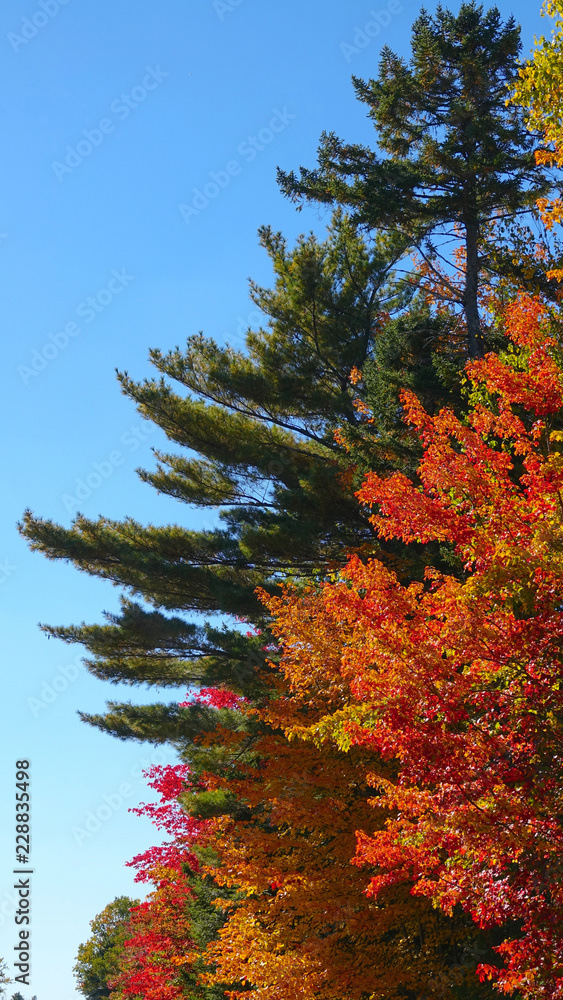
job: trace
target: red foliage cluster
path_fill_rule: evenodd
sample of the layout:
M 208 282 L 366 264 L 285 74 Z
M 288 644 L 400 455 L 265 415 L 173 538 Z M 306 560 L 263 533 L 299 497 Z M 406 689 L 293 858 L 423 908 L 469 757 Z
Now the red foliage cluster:
M 189 817 L 178 801 L 178 797 L 191 787 L 189 770 L 186 765 L 154 766 L 145 772 L 149 785 L 160 794 L 160 802 L 142 805 L 131 812 L 149 817 L 158 829 L 166 832 L 173 839 L 161 845 L 153 847 L 132 859 L 128 864 L 137 869 L 134 881 L 153 884 L 154 888 L 148 898 L 131 912 L 131 938 L 126 941 L 121 973 L 111 985 L 115 996 L 126 998 L 142 997 L 146 1000 L 178 1000 L 186 995 L 180 972 L 182 967 L 191 965 L 190 923 L 187 908 L 192 896 L 186 877 L 186 866 L 195 871 L 199 871 L 199 862 L 190 848 L 204 833 L 204 824 Z
M 157 828 L 164 831 L 175 839 L 171 847 L 185 848 L 201 834 L 202 824 L 188 815 L 178 801 L 180 795 L 192 787 L 187 765 L 154 765 L 144 773 L 150 787 L 160 794 L 160 803 L 141 803 L 139 807 L 129 810 L 137 815 L 144 815 L 151 819 Z M 143 870 L 145 853 L 127 864 Z M 164 851 L 166 847 L 151 850 Z M 135 877 L 140 880 L 140 876 Z
M 240 706 L 244 701 L 242 697 L 232 692 L 216 688 L 201 688 L 198 693 L 192 696 L 191 699 L 180 703 L 180 707 L 189 707 L 194 704 L 201 704 L 219 709 L 224 708 L 234 709 Z

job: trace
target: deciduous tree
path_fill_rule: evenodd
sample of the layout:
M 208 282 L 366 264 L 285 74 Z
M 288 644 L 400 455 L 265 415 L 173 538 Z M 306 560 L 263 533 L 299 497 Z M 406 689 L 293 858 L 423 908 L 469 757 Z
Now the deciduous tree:
M 142 805 L 132 811 L 150 818 L 158 830 L 167 834 L 169 839 L 159 846 L 150 848 L 128 863 L 136 869 L 135 881 L 152 888 L 145 900 L 132 907 L 124 938 L 120 943 L 110 983 L 111 1000 L 180 1000 L 185 997 L 204 1000 L 222 1000 L 226 983 L 209 988 L 200 984 L 200 975 L 205 968 L 205 946 L 225 919 L 212 902 L 221 899 L 226 905 L 232 895 L 223 891 L 202 872 L 200 858 L 210 856 L 208 824 L 189 817 L 180 802 L 194 788 L 188 768 L 184 765 L 151 768 L 146 774 L 150 787 L 159 792 L 159 802 Z
M 102 1000 L 110 997 L 111 990 L 108 984 L 118 972 L 119 963 L 128 934 L 132 908 L 139 906 L 139 900 L 133 900 L 128 897 L 118 897 L 91 921 L 91 936 L 88 941 L 79 946 L 76 964 L 74 970 L 79 992 L 88 1000 Z
M 447 410 L 430 417 L 412 394 L 404 393 L 405 416 L 421 435 L 426 451 L 415 482 L 398 473 L 386 478 L 369 475 L 360 493 L 379 535 L 398 537 L 408 544 L 432 539 L 452 546 L 464 572 L 454 578 L 428 566 L 425 582 L 405 584 L 379 560 L 363 563 L 354 556 L 339 580 L 317 592 L 267 600 L 284 643 L 284 669 L 296 698 L 306 699 L 313 684 L 342 693 L 343 706 L 286 733 L 354 752 L 366 746 L 375 754 L 369 778 L 375 811 L 388 810 L 388 821 L 376 831 L 359 827 L 357 863 L 374 869 L 369 892 L 376 901 L 391 888 L 405 886 L 451 914 L 459 905 L 483 928 L 499 928 L 503 936 L 496 949 L 501 961 L 481 963 L 481 977 L 491 977 L 503 991 L 552 1000 L 563 993 L 562 786 L 560 767 L 563 622 L 563 453 L 563 375 L 560 350 L 561 323 L 536 301 L 523 297 L 503 318 L 514 347 L 468 365 L 472 407 L 465 421 Z

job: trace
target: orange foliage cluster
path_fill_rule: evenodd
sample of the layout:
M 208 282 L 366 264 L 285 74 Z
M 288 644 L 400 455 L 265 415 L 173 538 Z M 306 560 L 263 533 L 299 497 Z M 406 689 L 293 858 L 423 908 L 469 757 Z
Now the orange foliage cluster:
M 220 933 L 219 940 L 208 948 L 206 959 L 216 969 L 202 978 L 207 985 L 235 981 L 252 988 L 258 1000 L 287 1000 L 288 995 L 303 1000 L 336 1000 L 365 997 L 374 993 L 397 1000 L 416 990 L 431 998 L 446 997 L 452 985 L 464 984 L 468 975 L 460 956 L 449 955 L 457 940 L 467 937 L 464 920 L 448 921 L 422 898 L 413 898 L 404 886 L 390 887 L 378 899 L 365 897 L 368 880 L 364 871 L 350 863 L 355 853 L 355 831 L 359 826 L 374 832 L 383 827 L 383 817 L 372 810 L 366 773 L 372 752 L 354 748 L 346 754 L 333 747 L 287 741 L 279 730 L 280 724 L 303 722 L 309 713 L 280 688 L 278 701 L 260 715 L 272 728 L 258 743 L 259 765 L 249 771 L 248 779 L 228 785 L 256 811 L 252 821 L 215 820 L 215 842 L 219 848 L 222 866 L 209 871 L 220 884 L 237 888 L 243 893 Z M 315 702 L 330 707 L 322 692 L 309 692 L 312 707 Z M 232 997 L 245 997 L 244 989 L 228 993 Z

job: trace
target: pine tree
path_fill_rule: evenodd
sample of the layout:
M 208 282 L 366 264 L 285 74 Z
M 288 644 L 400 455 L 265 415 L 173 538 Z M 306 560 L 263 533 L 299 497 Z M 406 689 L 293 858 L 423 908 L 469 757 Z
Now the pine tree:
M 78 516 L 70 530 L 27 513 L 21 529 L 34 548 L 125 589 L 121 610 L 103 624 L 45 628 L 47 633 L 87 647 L 89 670 L 102 679 L 163 686 L 222 685 L 253 698 L 267 690 L 271 674 L 264 666 L 269 623 L 254 593 L 258 586 L 274 591 L 283 578 L 320 578 L 342 563 L 350 550 L 373 556 L 375 541 L 354 492 L 361 482 L 362 464 L 381 472 L 415 469 L 418 446 L 401 421 L 397 390 L 404 384 L 416 391 L 430 410 L 456 396 L 456 379 L 464 359 L 451 309 L 435 309 L 417 289 L 418 276 L 399 293 L 392 266 L 409 247 L 420 246 L 439 222 L 468 220 L 454 208 L 471 203 L 481 228 L 494 209 L 517 210 L 529 202 L 528 180 L 537 177 L 518 111 L 504 108 L 504 86 L 515 66 L 519 35 L 511 20 L 504 28 L 495 9 L 485 16 L 475 4 L 464 4 L 457 19 L 440 8 L 434 21 L 424 14 L 416 21 L 413 70 L 383 53 L 390 79 L 359 86 L 362 98 L 372 101 L 371 115 L 385 127 L 391 158 L 381 162 L 361 147 L 342 147 L 341 158 L 298 182 L 311 196 L 351 203 L 356 221 L 337 211 L 324 241 L 305 235 L 292 250 L 280 234 L 264 227 L 260 238 L 272 261 L 276 281 L 272 290 L 251 283 L 251 297 L 267 319 L 264 328 L 248 331 L 246 353 L 199 336 L 189 338 L 186 349 L 150 353 L 160 378 L 139 383 L 122 373 L 122 391 L 178 445 L 198 455 L 159 453 L 157 470 L 140 472 L 143 479 L 161 492 L 188 504 L 221 511 L 218 527 L 195 532 L 181 526 L 145 527 L 129 518 L 122 522 Z M 239 724 L 227 710 L 159 704 L 142 707 L 110 703 L 107 715 L 82 717 L 119 738 L 202 743 L 207 732 Z M 195 624 L 188 615 L 240 616 L 258 629 L 245 636 L 237 625 Z M 423 118 L 422 75 L 432 65 L 434 77 L 427 79 L 428 122 Z M 349 454 L 348 441 L 360 437 L 370 458 Z M 386 226 L 387 234 L 359 235 L 364 224 Z M 367 424 L 361 394 L 368 396 L 374 414 Z M 364 369 L 365 381 L 354 385 L 349 375 Z M 486 266 L 481 256 L 476 279 L 482 280 Z M 459 146 L 463 122 L 470 138 Z M 481 75 L 473 80 L 472 57 Z M 494 154 L 486 136 L 496 136 Z M 356 174 L 352 187 L 342 178 Z
M 520 31 L 512 17 L 504 25 L 496 6 L 485 13 L 482 6 L 473 1 L 462 3 L 457 16 L 439 5 L 433 18 L 423 9 L 412 28 L 412 57 L 408 63 L 386 47 L 382 51 L 378 77 L 367 82 L 353 77 L 355 91 L 376 128 L 378 145 L 384 156 L 363 145 L 345 143 L 333 133 L 323 133 L 319 149 L 319 167 L 313 170 L 301 168 L 300 174 L 278 172 L 282 190 L 295 201 L 314 201 L 345 206 L 352 211 L 354 220 L 368 228 L 386 232 L 399 260 L 415 252 L 423 262 L 428 284 L 439 287 L 444 300 L 461 309 L 465 320 L 468 352 L 472 357 L 483 353 L 483 332 L 479 312 L 479 290 L 481 282 L 492 279 L 500 266 L 498 247 L 493 254 L 491 222 L 513 218 L 527 209 L 548 186 L 544 171 L 536 165 L 533 153 L 534 138 L 525 128 L 522 109 L 507 103 L 508 87 L 517 77 Z M 457 268 L 452 267 L 451 241 L 460 243 L 461 255 Z M 407 280 L 419 282 L 421 278 L 411 273 Z
M 161 426 L 172 441 L 199 455 L 158 454 L 158 470 L 140 475 L 160 492 L 202 508 L 222 508 L 219 527 L 195 532 L 180 526 L 145 527 L 133 521 L 90 520 L 79 515 L 69 529 L 26 513 L 22 529 L 33 547 L 54 559 L 67 559 L 85 572 L 109 580 L 128 591 L 119 614 L 107 616 L 106 624 L 44 628 L 49 635 L 87 646 L 87 666 L 96 676 L 116 682 L 177 686 L 224 684 L 251 697 L 261 690 L 267 633 L 244 635 L 238 627 L 187 622 L 188 614 L 242 616 L 263 631 L 268 623 L 254 590 L 258 585 L 273 589 L 284 576 L 313 577 L 344 561 L 347 549 L 374 543 L 367 519 L 355 500 L 348 451 L 334 438 L 337 427 L 362 428 L 365 419 L 354 403 L 357 394 L 349 375 L 373 355 L 378 332 L 392 311 L 401 311 L 409 301 L 396 295 L 388 255 L 377 239 L 365 240 L 345 216 L 337 212 L 325 241 L 303 236 L 292 251 L 280 235 L 264 228 L 260 237 L 271 258 L 276 278 L 273 290 L 251 285 L 251 296 L 268 320 L 265 328 L 247 333 L 247 352 L 222 347 L 200 335 L 188 339 L 187 349 L 150 355 L 162 378 L 136 384 L 126 373 L 120 376 L 123 391 L 136 402 L 141 414 Z M 155 705 L 144 708 L 111 704 L 108 716 L 84 717 L 120 737 L 178 741 L 199 737 L 216 724 L 217 713 L 201 706 Z M 182 391 L 174 391 L 168 379 L 174 380 Z
M 4 986 L 10 982 L 10 980 L 7 974 L 7 966 L 4 960 L 0 958 L 0 996 L 5 996 L 5 991 Z

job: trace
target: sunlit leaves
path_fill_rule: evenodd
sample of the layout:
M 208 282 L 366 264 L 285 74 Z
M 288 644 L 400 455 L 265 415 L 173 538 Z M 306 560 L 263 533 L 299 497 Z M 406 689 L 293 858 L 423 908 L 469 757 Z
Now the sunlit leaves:
M 380 563 L 351 558 L 347 570 L 320 590 L 269 602 L 284 649 L 283 669 L 297 699 L 303 699 L 312 682 L 338 696 L 332 710 L 302 726 L 286 726 L 295 737 L 331 742 L 350 753 L 367 747 L 375 757 L 368 779 L 374 789 L 373 806 L 389 810 L 385 825 L 358 833 L 356 863 L 372 872 L 369 891 L 374 899 L 406 883 L 449 915 L 461 906 L 481 928 L 501 928 L 497 962 L 482 962 L 481 980 L 535 998 L 562 996 L 563 906 L 561 739 L 563 735 L 563 529 L 563 471 L 557 422 L 563 405 L 563 377 L 558 362 L 559 329 L 538 303 L 524 296 L 502 317 L 514 347 L 500 356 L 492 354 L 467 366 L 474 403 L 464 421 L 445 409 L 432 418 L 411 394 L 404 394 L 405 419 L 419 431 L 425 450 L 416 482 L 397 472 L 389 478 L 369 475 L 358 496 L 373 509 L 372 523 L 380 536 L 412 542 L 438 540 L 451 544 L 463 559 L 465 574 L 454 578 L 428 566 L 424 582 L 405 583 Z

